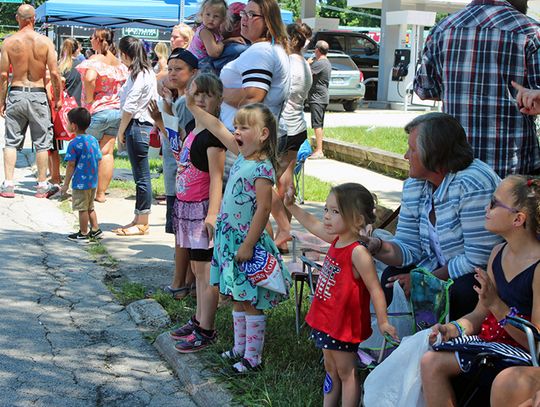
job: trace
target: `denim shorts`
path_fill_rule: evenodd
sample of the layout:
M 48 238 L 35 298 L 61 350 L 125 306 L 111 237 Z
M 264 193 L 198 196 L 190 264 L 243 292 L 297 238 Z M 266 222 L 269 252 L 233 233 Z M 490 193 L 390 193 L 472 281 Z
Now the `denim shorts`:
M 90 126 L 87 130 L 87 133 L 94 136 L 97 140 L 101 140 L 104 135 L 116 137 L 119 127 L 121 116 L 120 110 L 112 109 L 106 109 L 93 114 Z

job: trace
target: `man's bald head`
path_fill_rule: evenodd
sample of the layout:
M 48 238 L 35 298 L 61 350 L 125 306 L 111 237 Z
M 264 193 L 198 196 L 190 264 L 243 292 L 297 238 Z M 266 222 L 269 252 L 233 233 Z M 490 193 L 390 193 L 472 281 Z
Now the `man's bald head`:
M 22 21 L 29 20 L 33 20 L 35 17 L 35 8 L 28 4 L 23 4 L 18 8 L 16 16 L 17 16 L 18 20 Z

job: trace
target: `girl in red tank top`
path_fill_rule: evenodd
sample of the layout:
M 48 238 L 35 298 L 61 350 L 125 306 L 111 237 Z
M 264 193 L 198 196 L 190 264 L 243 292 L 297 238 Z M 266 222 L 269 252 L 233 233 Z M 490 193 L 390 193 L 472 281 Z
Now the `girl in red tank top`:
M 358 344 L 371 335 L 370 298 L 374 306 L 380 331 L 397 338 L 396 329 L 389 324 L 386 310 L 387 306 L 371 255 L 365 246 L 358 241 L 360 235 L 365 233 L 366 227 L 375 221 L 375 202 L 370 192 L 360 184 L 348 183 L 332 188 L 327 198 L 323 222 L 318 221 L 315 217 L 294 204 L 294 193 L 291 189 L 285 196 L 285 204 L 294 217 L 313 234 L 332 244 L 327 254 L 318 280 L 312 304 L 305 321 L 313 328 L 313 338 L 317 347 L 322 349 L 326 374 L 324 385 L 324 405 L 339 405 L 340 398 L 343 405 L 357 405 L 360 397 L 360 388 L 356 373 Z

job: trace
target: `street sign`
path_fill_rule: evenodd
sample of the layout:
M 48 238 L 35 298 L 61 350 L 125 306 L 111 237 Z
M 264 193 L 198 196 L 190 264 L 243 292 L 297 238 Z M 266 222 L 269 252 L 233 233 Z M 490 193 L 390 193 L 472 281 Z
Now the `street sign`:
M 122 30 L 122 36 L 130 35 L 131 36 L 144 39 L 159 39 L 159 29 L 149 28 L 141 28 L 127 27 L 123 27 Z

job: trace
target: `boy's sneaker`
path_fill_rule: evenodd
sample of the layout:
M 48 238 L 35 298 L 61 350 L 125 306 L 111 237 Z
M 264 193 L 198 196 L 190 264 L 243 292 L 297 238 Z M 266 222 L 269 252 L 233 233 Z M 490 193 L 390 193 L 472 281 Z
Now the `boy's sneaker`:
M 6 186 L 5 184 L 2 184 L 1 188 L 0 186 L 0 196 L 4 198 L 14 198 L 15 196 L 14 189 L 14 185 Z
M 60 189 L 57 185 L 53 185 L 49 183 L 46 184 L 48 185 L 43 187 L 38 185 L 35 195 L 36 198 L 49 198 L 54 195 L 60 191 Z
M 204 349 L 215 342 L 217 339 L 217 334 L 214 329 L 212 336 L 207 336 L 202 333 L 196 328 L 191 334 L 183 340 L 179 342 L 175 345 L 176 350 L 181 353 L 193 353 Z
M 99 227 L 98 229 L 94 231 L 95 230 L 90 230 L 89 234 L 88 235 L 89 238 L 94 240 L 101 239 L 103 234 L 102 230 Z
M 87 235 L 82 234 L 80 230 L 76 233 L 74 233 L 67 236 L 68 240 L 73 241 L 84 243 L 88 243 L 89 241 L 89 237 L 88 233 Z
M 179 341 L 184 339 L 191 335 L 195 329 L 199 324 L 195 319 L 194 317 L 191 317 L 186 324 L 185 324 L 179 328 L 170 332 L 170 335 L 174 340 Z

